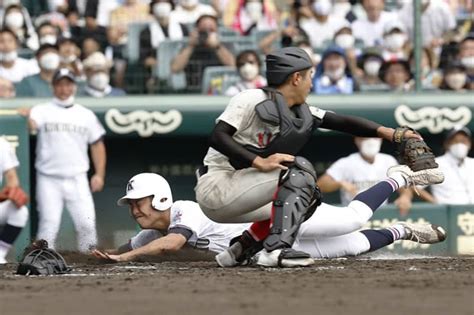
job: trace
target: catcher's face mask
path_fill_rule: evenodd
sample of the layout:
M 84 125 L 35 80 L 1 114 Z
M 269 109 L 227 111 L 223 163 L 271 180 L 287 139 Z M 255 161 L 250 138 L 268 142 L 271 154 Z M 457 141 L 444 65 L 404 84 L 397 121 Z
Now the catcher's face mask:
M 32 251 L 24 257 L 23 261 L 19 265 L 17 270 L 17 274 L 24 275 L 44 275 L 63 274 L 67 273 L 72 269 L 67 266 L 65 261 L 63 257 L 53 249 L 46 248 L 44 249 L 37 249 Z

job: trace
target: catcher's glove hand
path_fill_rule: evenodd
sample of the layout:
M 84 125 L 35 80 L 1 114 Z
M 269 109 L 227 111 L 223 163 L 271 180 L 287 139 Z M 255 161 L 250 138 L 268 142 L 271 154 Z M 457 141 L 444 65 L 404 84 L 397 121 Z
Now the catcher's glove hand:
M 0 201 L 10 200 L 19 208 L 27 204 L 28 200 L 28 197 L 26 193 L 19 187 L 4 187 L 2 191 L 0 191 Z
M 427 169 L 437 168 L 439 166 L 435 161 L 435 157 L 430 147 L 423 140 L 415 138 L 409 138 L 405 137 L 405 133 L 409 130 L 418 133 L 413 129 L 405 126 L 403 127 L 396 128 L 393 137 L 393 141 L 396 145 L 396 151 L 400 164 L 404 164 L 410 167 L 414 172 Z

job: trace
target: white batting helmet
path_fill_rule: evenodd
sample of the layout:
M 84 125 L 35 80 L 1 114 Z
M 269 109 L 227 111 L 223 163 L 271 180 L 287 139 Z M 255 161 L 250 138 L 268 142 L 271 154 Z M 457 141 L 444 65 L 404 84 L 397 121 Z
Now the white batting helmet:
M 136 175 L 129 180 L 126 187 L 126 195 L 121 198 L 116 203 L 121 206 L 128 205 L 128 200 L 139 199 L 150 196 L 153 196 L 152 203 L 153 208 L 157 210 L 162 211 L 169 209 L 173 203 L 172 193 L 169 184 L 166 179 L 159 175 L 154 173 L 143 173 Z

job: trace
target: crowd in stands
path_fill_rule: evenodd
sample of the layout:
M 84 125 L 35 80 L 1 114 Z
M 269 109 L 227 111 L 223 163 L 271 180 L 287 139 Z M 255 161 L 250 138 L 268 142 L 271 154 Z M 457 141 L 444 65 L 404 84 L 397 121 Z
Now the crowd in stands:
M 118 96 L 127 94 L 202 93 L 212 95 L 234 95 L 243 89 L 265 87 L 264 56 L 277 47 L 296 46 L 305 49 L 315 62 L 313 92 L 317 94 L 349 94 L 361 91 L 410 91 L 415 89 L 415 71 L 413 1 L 409 0 L 135 0 L 0 0 L 0 97 L 52 97 L 51 85 L 52 74 L 61 66 L 72 70 L 78 78 L 78 95 L 96 97 Z M 421 38 L 422 46 L 420 72 L 422 87 L 426 90 L 446 90 L 462 92 L 474 89 L 474 33 L 472 0 L 421 0 Z

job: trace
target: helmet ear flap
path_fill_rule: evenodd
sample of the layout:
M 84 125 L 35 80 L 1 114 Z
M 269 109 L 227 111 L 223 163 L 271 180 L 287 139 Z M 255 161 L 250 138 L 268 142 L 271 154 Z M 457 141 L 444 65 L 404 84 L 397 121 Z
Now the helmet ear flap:
M 159 197 L 155 195 L 154 194 L 152 200 L 151 204 L 154 210 L 159 211 L 164 211 L 168 209 L 163 209 L 163 204 L 166 204 L 168 200 L 168 197 L 161 197 L 159 200 Z

